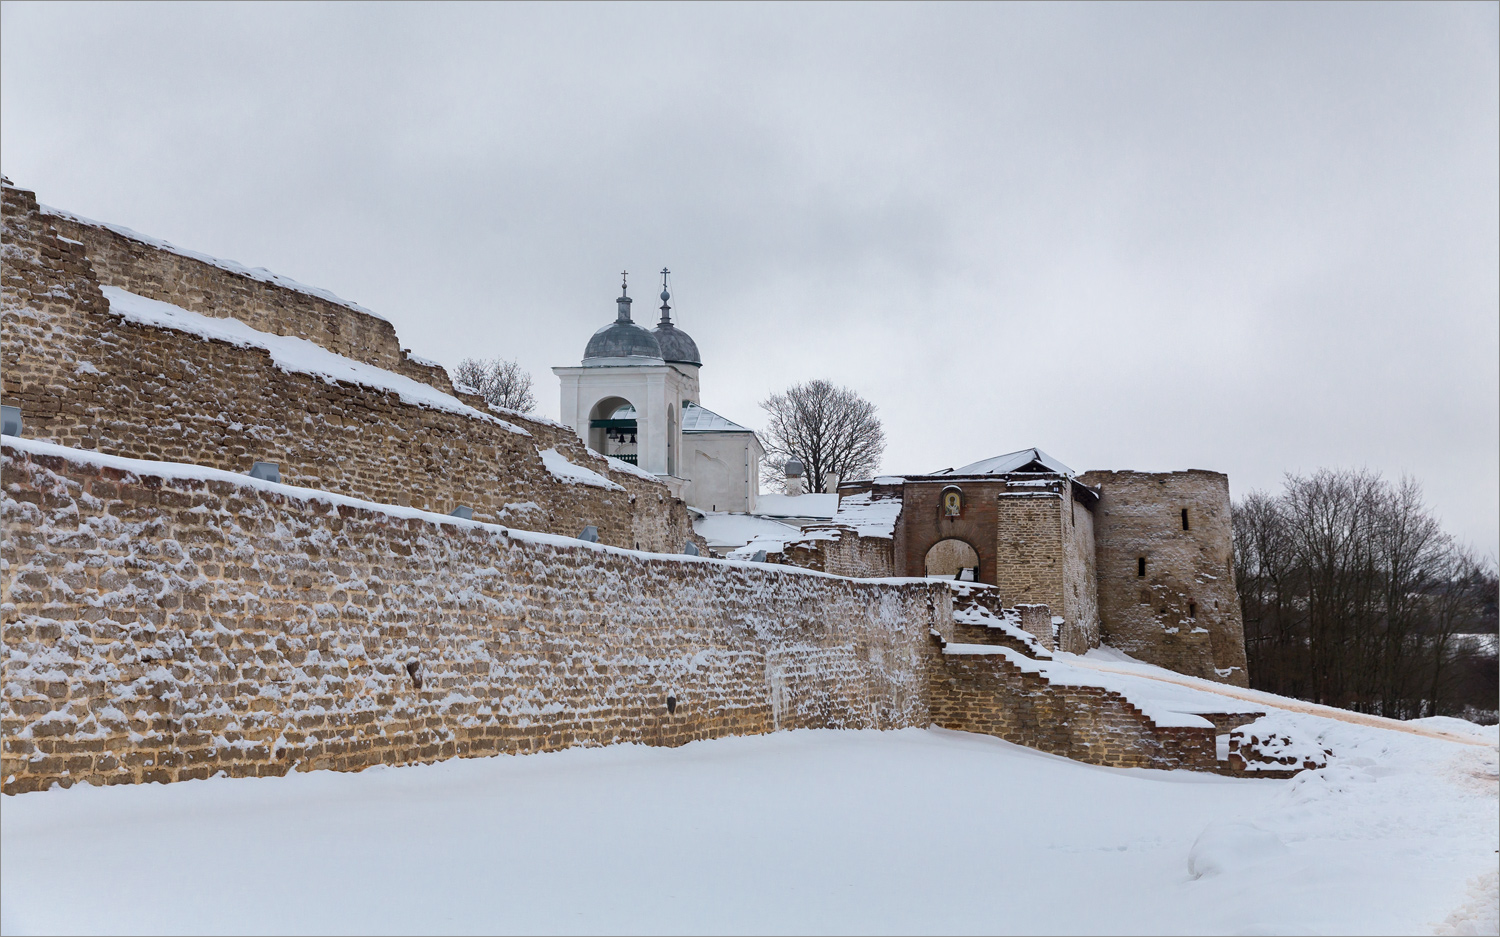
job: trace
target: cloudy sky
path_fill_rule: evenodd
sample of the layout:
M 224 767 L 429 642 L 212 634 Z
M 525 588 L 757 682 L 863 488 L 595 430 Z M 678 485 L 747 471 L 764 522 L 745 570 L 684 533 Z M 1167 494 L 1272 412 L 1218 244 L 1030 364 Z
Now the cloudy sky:
M 324 287 L 386 315 L 414 351 L 452 366 L 469 354 L 514 356 L 536 375 L 544 413 L 557 414 L 556 365 L 576 365 L 589 334 L 612 317 L 621 268 L 635 273 L 638 319 L 654 320 L 655 270 L 672 267 L 676 313 L 702 349 L 704 404 L 740 422 L 764 425 L 757 401 L 794 382 L 821 376 L 852 387 L 878 405 L 889 437 L 885 471 L 926 471 L 1035 445 L 1077 468 L 1210 468 L 1228 472 L 1236 496 L 1321 466 L 1361 466 L 1419 477 L 1450 530 L 1495 554 L 1500 503 L 1500 144 L 1500 16 L 1495 5 L 1106 5 L 81 5 L 4 3 L 0 33 L 0 165 L 44 202 Z

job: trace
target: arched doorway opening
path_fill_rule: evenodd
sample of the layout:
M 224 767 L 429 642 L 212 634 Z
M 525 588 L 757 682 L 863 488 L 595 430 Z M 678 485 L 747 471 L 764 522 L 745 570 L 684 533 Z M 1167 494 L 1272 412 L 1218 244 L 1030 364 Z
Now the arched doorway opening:
M 639 443 L 636 409 L 629 401 L 619 397 L 607 397 L 595 404 L 591 411 L 588 439 L 589 446 L 596 451 L 632 464 L 638 464 Z
M 925 575 L 979 581 L 979 558 L 976 550 L 965 541 L 955 538 L 943 539 L 935 544 L 927 551 L 925 559 Z

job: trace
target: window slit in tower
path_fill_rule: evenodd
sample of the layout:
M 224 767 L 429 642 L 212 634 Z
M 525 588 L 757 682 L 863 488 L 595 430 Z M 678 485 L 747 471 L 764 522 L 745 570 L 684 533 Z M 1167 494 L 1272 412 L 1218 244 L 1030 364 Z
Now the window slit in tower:
M 1138 577 L 1144 577 L 1146 574 L 1146 558 L 1140 556 L 1137 561 L 1137 573 Z
M 1189 518 L 1187 509 L 1183 508 L 1181 511 L 1181 524 L 1184 531 L 1190 530 Z

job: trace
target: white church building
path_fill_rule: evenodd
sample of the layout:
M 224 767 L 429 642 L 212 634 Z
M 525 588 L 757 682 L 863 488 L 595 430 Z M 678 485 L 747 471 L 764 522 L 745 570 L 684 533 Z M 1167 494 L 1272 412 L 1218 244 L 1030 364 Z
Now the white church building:
M 702 361 L 695 341 L 672 323 L 664 269 L 660 323 L 652 331 L 632 322 L 631 301 L 623 281 L 615 321 L 596 331 L 587 344 L 580 366 L 552 368 L 561 381 L 561 417 L 593 450 L 630 463 L 659 477 L 677 497 L 701 511 L 756 513 L 761 461 L 766 454 L 755 432 L 701 406 L 699 377 Z

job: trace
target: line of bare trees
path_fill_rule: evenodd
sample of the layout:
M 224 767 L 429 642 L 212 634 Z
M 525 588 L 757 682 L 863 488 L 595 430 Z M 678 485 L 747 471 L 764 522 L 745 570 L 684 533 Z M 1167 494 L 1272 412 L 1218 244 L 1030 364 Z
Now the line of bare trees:
M 1484 714 L 1496 707 L 1493 686 L 1494 656 L 1481 642 L 1463 636 L 1494 628 L 1495 568 L 1446 533 L 1424 503 L 1419 483 L 1406 477 L 1395 484 L 1369 471 L 1322 470 L 1307 476 L 1290 475 L 1281 494 L 1254 492 L 1233 506 L 1237 582 L 1243 606 L 1247 652 L 1253 685 L 1276 693 L 1395 718 Z

